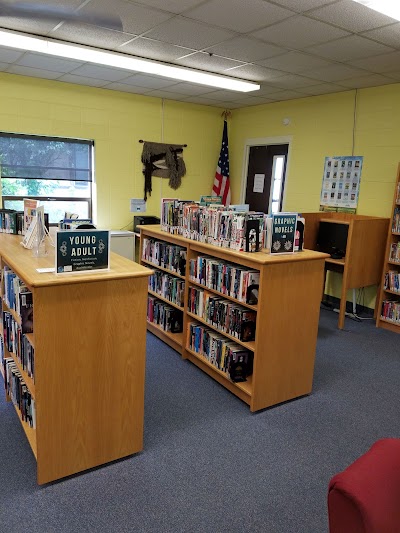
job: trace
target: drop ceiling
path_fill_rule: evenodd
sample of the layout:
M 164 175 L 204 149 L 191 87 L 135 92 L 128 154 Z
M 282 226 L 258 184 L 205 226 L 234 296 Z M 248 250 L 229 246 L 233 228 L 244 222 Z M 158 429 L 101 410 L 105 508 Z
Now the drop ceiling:
M 30 0 L 30 4 L 67 8 L 82 13 L 111 13 L 120 16 L 123 31 L 78 22 L 2 16 L 0 3 L 0 27 L 155 60 L 260 83 L 260 91 L 240 93 L 112 68 L 0 47 L 0 71 L 181 101 L 233 109 L 272 102 L 400 82 L 400 22 L 371 10 L 350 0 L 138 0 L 46 0 L 41 2 Z

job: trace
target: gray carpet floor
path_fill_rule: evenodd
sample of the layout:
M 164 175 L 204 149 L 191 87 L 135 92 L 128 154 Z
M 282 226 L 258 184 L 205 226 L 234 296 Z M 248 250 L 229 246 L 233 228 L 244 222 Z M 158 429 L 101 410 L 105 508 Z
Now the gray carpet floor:
M 346 318 L 345 331 L 336 329 L 337 315 L 330 311 L 321 310 L 313 391 L 311 395 L 252 415 L 246 405 L 152 335 L 148 334 L 147 355 L 144 452 L 129 458 L 43 487 L 36 486 L 36 464 L 11 404 L 6 404 L 0 390 L 0 533 L 157 532 L 211 532 L 322 533 L 328 530 L 326 496 L 329 479 L 368 449 L 375 440 L 384 437 L 400 437 L 399 401 L 400 397 L 400 336 L 374 327 L 373 321 L 356 322 Z

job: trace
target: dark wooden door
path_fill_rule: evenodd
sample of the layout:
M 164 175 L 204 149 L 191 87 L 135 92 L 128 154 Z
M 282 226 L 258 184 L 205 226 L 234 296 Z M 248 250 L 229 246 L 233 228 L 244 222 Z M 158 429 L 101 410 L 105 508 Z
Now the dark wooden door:
M 264 212 L 268 212 L 270 201 L 271 186 L 273 163 L 274 156 L 279 155 L 285 156 L 285 161 L 282 188 L 280 209 L 282 204 L 284 185 L 284 179 L 286 168 L 288 149 L 288 144 L 281 144 L 283 145 L 253 146 L 250 147 L 249 154 L 245 203 L 249 205 L 249 210 Z M 264 181 L 263 192 L 254 192 L 254 183 L 256 174 L 265 176 Z

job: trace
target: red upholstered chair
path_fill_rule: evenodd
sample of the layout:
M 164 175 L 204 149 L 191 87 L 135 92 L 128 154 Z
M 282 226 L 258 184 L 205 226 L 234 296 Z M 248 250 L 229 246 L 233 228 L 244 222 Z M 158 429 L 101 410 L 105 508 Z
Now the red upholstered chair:
M 389 438 L 377 441 L 369 450 L 346 469 L 332 478 L 329 484 L 328 501 L 329 523 L 330 533 L 400 533 L 400 439 Z

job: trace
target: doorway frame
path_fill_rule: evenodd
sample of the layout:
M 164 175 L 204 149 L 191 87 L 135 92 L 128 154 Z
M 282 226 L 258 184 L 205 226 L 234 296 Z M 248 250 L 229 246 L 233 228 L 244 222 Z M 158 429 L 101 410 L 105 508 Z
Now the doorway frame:
M 265 146 L 287 144 L 288 146 L 288 150 L 284 181 L 285 184 L 283 193 L 282 204 L 283 210 L 286 202 L 286 195 L 289 164 L 290 164 L 293 136 L 279 136 L 275 137 L 251 138 L 245 140 L 244 149 L 243 163 L 241 184 L 240 203 L 245 204 L 245 199 L 247 183 L 247 174 L 249 158 L 250 148 L 254 146 Z

